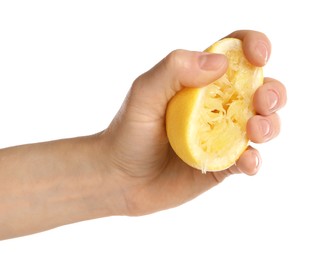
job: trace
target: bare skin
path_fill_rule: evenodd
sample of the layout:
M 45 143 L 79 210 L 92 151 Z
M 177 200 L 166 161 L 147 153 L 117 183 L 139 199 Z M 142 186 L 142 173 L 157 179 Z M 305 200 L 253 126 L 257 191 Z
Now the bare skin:
M 258 151 L 250 147 L 241 156 L 235 165 L 223 171 L 204 174 L 182 162 L 174 153 L 169 144 L 165 131 L 165 112 L 168 102 L 176 92 L 185 86 L 198 87 L 208 84 L 223 75 L 227 68 L 227 61 L 223 55 L 210 54 L 180 50 L 175 50 L 154 67 L 135 80 L 121 108 L 107 129 L 94 135 L 0 149 L 0 239 L 6 239 L 35 233 L 67 224 L 90 219 L 117 215 L 138 216 L 178 206 L 192 199 L 223 181 L 229 175 L 235 173 L 256 174 L 261 164 L 261 158 Z M 267 77 L 264 83 L 255 93 L 254 104 L 257 114 L 248 121 L 247 128 L 248 136 L 253 142 L 263 143 L 276 137 L 280 130 L 280 123 L 276 112 L 286 104 L 286 90 L 280 82 Z M 268 60 L 271 50 L 270 42 L 264 34 L 253 31 L 238 31 L 228 35 L 243 40 L 245 54 L 251 63 L 258 66 L 264 66 Z

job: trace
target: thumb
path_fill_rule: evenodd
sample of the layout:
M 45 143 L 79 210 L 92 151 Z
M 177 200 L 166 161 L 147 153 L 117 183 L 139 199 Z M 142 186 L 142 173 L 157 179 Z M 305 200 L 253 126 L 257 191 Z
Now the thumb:
M 175 50 L 168 55 L 150 70 L 138 77 L 134 82 L 127 99 L 128 105 L 142 116 L 149 120 L 154 120 L 163 118 L 165 113 L 166 107 L 169 100 L 179 91 L 184 87 L 201 87 L 209 84 L 222 76 L 227 71 L 227 59 L 224 55 L 201 52 L 197 52 L 182 50 Z

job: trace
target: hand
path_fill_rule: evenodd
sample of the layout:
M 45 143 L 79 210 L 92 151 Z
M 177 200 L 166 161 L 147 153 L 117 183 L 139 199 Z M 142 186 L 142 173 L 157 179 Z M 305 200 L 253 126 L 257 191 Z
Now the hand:
M 223 75 L 228 67 L 224 55 L 178 50 L 170 54 L 152 69 L 136 79 L 119 112 L 106 130 L 95 135 L 19 146 L 0 149 L 0 240 L 34 233 L 75 222 L 113 215 L 142 215 L 177 206 L 195 197 L 219 183 L 232 173 L 243 172 L 251 176 L 258 171 L 261 161 L 258 151 L 249 147 L 234 165 L 223 171 L 203 174 L 198 170 L 191 168 L 179 159 L 170 147 L 165 130 L 165 113 L 168 101 L 184 86 L 197 87 L 207 85 Z M 286 103 L 286 91 L 280 82 L 267 78 L 262 86 L 256 91 L 253 101 L 257 114 L 248 121 L 247 132 L 251 141 L 261 143 L 278 136 L 280 125 L 276 111 Z M 270 44 L 265 35 L 252 31 L 237 31 L 228 36 L 243 39 L 244 52 L 249 61 L 255 65 L 264 66 L 270 54 Z
M 223 171 L 203 174 L 198 170 L 192 168 L 179 159 L 170 147 L 165 130 L 165 113 L 168 101 L 180 90 L 185 86 L 197 87 L 209 84 L 224 74 L 227 68 L 227 62 L 224 56 L 181 50 L 176 50 L 171 53 L 153 68 L 136 79 L 127 97 L 120 110 L 108 128 L 102 134 L 105 160 L 110 163 L 112 174 L 106 173 L 104 178 L 109 178 L 108 174 L 119 184 L 123 206 L 121 214 L 130 215 L 142 215 L 177 206 L 195 197 L 221 182 L 228 175 L 242 172 L 253 176 L 258 170 L 261 164 L 261 158 L 257 150 L 250 147 L 244 152 L 236 163 L 228 169 Z M 263 143 L 277 136 L 280 129 L 280 124 L 276 111 L 286 103 L 286 92 L 284 86 L 276 80 L 270 78 L 266 78 L 263 85 L 256 91 L 253 102 L 257 114 L 248 121 L 247 128 L 247 133 L 251 141 L 258 143 Z M 264 66 L 268 60 L 271 50 L 270 42 L 264 34 L 253 31 L 237 31 L 227 36 L 242 39 L 245 56 L 255 66 Z

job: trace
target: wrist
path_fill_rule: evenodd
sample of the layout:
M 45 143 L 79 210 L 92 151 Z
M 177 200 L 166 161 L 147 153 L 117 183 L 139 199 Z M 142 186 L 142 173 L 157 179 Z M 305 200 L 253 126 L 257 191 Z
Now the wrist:
M 101 132 L 95 135 L 84 137 L 78 137 L 76 151 L 73 151 L 73 156 L 77 158 L 72 161 L 77 160 L 78 164 L 73 167 L 77 169 L 77 173 L 79 180 L 79 186 L 74 189 L 80 192 L 77 203 L 80 204 L 82 211 L 80 216 L 83 220 L 118 215 L 124 215 L 126 206 L 123 197 L 123 184 L 116 172 L 118 172 L 112 162 L 111 158 L 112 156 L 109 142 Z

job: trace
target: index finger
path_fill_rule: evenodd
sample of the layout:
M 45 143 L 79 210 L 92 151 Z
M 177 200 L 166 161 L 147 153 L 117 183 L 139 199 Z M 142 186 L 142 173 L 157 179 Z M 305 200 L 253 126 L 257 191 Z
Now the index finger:
M 245 55 L 249 62 L 256 66 L 260 67 L 265 65 L 270 57 L 271 51 L 271 44 L 267 36 L 261 32 L 249 30 L 238 30 L 225 37 L 237 38 L 243 41 L 243 50 Z

